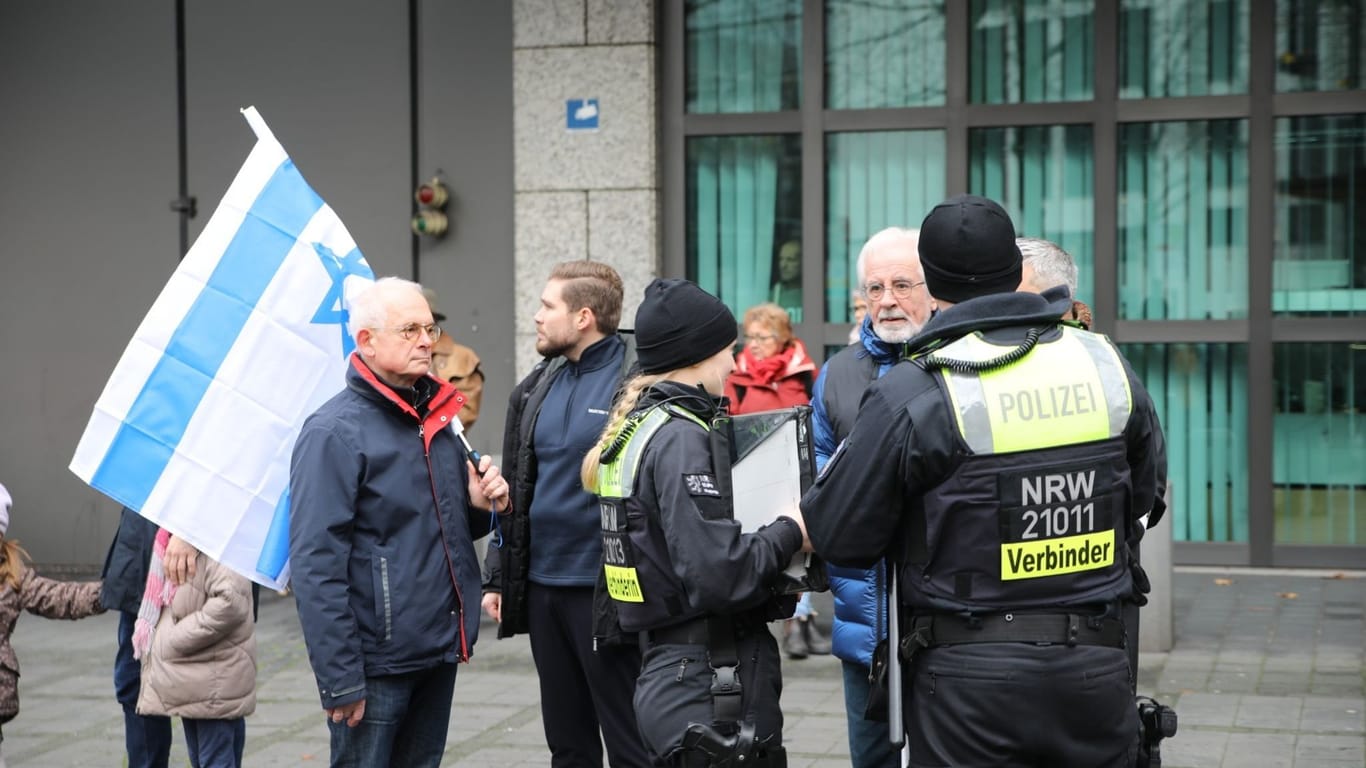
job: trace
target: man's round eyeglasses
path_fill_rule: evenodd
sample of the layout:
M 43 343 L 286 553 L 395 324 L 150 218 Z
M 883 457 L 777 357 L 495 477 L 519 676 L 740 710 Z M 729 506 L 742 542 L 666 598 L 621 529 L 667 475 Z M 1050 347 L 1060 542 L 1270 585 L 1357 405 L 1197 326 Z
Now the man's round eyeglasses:
M 425 332 L 433 343 L 437 341 L 442 334 L 442 330 L 440 326 L 435 324 L 423 324 L 411 323 L 398 328 L 385 329 L 397 334 L 405 340 L 411 341 L 419 338 L 420 333 Z
M 925 285 L 924 281 L 913 282 L 902 280 L 896 280 L 891 283 L 890 289 L 886 288 L 880 283 L 872 283 L 864 286 L 864 292 L 869 300 L 875 302 L 881 300 L 888 289 L 896 299 L 903 299 L 908 298 L 916 287 Z

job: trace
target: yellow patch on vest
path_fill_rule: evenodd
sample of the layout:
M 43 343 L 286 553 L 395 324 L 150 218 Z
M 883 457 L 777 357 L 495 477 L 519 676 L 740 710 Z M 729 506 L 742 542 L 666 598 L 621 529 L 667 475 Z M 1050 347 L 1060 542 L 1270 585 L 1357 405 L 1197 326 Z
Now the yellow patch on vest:
M 1104 568 L 1115 563 L 1115 533 L 1113 529 L 1081 535 L 1014 543 L 1003 543 L 1001 549 L 1001 577 L 1002 581 L 1044 577 Z
M 605 565 L 605 578 L 609 596 L 613 599 L 624 602 L 642 603 L 644 600 L 635 568 L 610 565 Z

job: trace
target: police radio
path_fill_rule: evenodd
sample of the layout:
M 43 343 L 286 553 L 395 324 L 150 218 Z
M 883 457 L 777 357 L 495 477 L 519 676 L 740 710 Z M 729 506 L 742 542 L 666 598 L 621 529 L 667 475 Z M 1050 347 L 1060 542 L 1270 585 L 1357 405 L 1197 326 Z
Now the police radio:
M 1137 700 L 1140 728 L 1140 745 L 1138 759 L 1135 765 L 1139 768 L 1161 768 L 1160 741 L 1175 735 L 1178 728 L 1178 719 L 1175 710 L 1146 696 L 1138 696 Z

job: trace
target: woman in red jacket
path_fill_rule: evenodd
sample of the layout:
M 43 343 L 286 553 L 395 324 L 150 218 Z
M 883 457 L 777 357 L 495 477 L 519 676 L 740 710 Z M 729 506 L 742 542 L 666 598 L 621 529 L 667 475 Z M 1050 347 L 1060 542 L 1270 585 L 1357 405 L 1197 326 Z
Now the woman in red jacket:
M 726 382 L 726 393 L 730 401 L 732 414 L 743 414 L 807 404 L 810 399 L 816 368 L 801 341 L 793 336 L 791 322 L 786 311 L 775 303 L 765 303 L 754 306 L 745 312 L 743 320 L 745 346 L 736 357 L 736 368 Z
M 807 404 L 810 400 L 816 369 L 802 342 L 793 335 L 790 318 L 786 310 L 774 303 L 763 303 L 747 310 L 743 319 L 745 346 L 736 357 L 735 369 L 725 383 L 732 414 L 743 414 Z M 803 659 L 809 654 L 829 654 L 830 641 L 821 634 L 812 621 L 813 614 L 809 594 L 803 594 L 793 617 L 785 622 L 783 647 L 790 659 Z

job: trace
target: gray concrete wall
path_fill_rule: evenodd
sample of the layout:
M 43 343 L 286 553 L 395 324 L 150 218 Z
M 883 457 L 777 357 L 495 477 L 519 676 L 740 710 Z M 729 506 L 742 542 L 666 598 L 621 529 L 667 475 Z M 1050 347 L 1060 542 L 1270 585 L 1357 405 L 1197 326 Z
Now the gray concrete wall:
M 655 5 L 647 0 L 516 0 L 514 4 L 514 80 L 516 255 L 516 357 L 519 378 L 536 362 L 533 316 L 550 267 L 558 261 L 588 258 L 610 264 L 622 274 L 626 293 L 622 327 L 630 327 L 645 285 L 659 273 L 660 255 L 658 226 L 659 182 L 657 151 Z M 598 131 L 569 132 L 565 105 L 567 100 L 598 98 L 600 110 Z
M 16 500 L 9 531 L 41 562 L 98 563 L 117 524 L 117 506 L 89 489 L 66 469 L 106 377 L 178 259 L 178 228 L 167 203 L 176 196 L 174 26 L 169 3 L 105 4 L 61 1 L 0 3 L 0 198 L 0 408 L 0 478 Z
M 421 7 L 419 128 L 421 138 L 418 167 L 421 181 L 440 171 L 452 197 L 446 209 L 451 228 L 443 239 L 421 239 L 420 280 L 437 291 L 448 332 L 478 353 L 487 379 L 479 421 L 468 433 L 479 451 L 500 454 L 508 394 L 515 383 L 514 318 L 522 310 L 512 302 L 514 272 L 513 179 L 512 6 L 505 2 L 424 0 Z
M 17 500 L 11 530 L 40 564 L 99 565 L 117 523 L 118 506 L 86 486 L 66 469 L 93 405 L 122 350 L 179 260 L 178 220 L 167 204 L 177 195 L 175 40 L 173 3 L 98 4 L 58 1 L 0 3 L 0 286 L 0 425 L 0 478 Z M 248 1 L 230 3 L 186 2 L 188 177 L 201 214 L 191 224 L 192 239 L 204 224 L 255 141 L 238 109 L 256 106 L 316 191 L 337 211 L 377 273 L 412 276 L 412 243 L 408 226 L 412 196 L 407 5 L 349 0 Z M 488 377 L 483 414 L 473 433 L 492 453 L 500 449 L 504 404 L 512 383 L 512 8 L 504 3 L 423 1 L 419 5 L 419 175 L 442 167 L 452 184 L 452 236 L 420 246 L 420 278 L 438 291 L 456 337 L 481 352 Z

